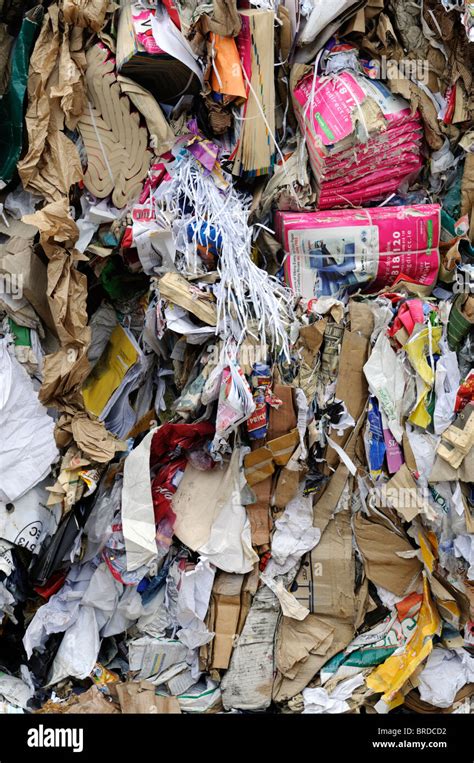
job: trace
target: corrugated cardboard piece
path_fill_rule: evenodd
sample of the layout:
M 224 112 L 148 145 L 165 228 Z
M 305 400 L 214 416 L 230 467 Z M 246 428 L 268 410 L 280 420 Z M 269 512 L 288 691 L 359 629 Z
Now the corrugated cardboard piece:
M 291 590 L 298 602 L 309 608 L 312 613 L 300 622 L 283 617 L 277 635 L 277 664 L 278 672 L 273 691 L 274 701 L 283 701 L 294 696 L 304 688 L 326 662 L 334 655 L 346 647 L 353 637 L 357 626 L 365 614 L 367 593 L 367 585 L 363 584 L 357 592 L 355 586 L 355 563 L 352 537 L 350 509 L 341 505 L 339 512 L 335 513 L 348 480 L 349 474 L 347 467 L 341 462 L 314 507 L 315 525 L 321 529 L 321 539 L 314 549 L 303 558 L 302 564 Z M 361 416 L 347 441 L 346 451 L 350 457 L 354 458 L 356 442 L 365 418 Z
M 174 697 L 157 696 L 155 693 L 156 687 L 149 682 L 145 681 L 121 683 L 116 685 L 116 690 L 119 698 L 122 714 L 180 714 L 181 712 L 178 700 Z
M 272 477 L 268 478 L 252 486 L 252 489 L 257 499 L 256 503 L 246 504 L 246 510 L 251 525 L 252 541 L 253 545 L 260 546 L 269 543 L 270 539 L 270 533 L 272 525 L 270 513 L 270 502 L 272 486 Z
M 278 635 L 277 646 L 277 667 L 279 671 L 274 682 L 273 696 L 274 702 L 281 702 L 293 697 L 304 689 L 320 669 L 329 659 L 347 646 L 354 634 L 354 628 L 352 624 L 335 617 L 321 617 L 310 614 L 304 621 L 300 622 L 287 618 L 283 619 Z
M 215 633 L 214 638 L 209 646 L 210 657 L 208 661 L 209 669 L 227 669 L 229 664 L 235 640 L 239 631 L 239 624 L 241 620 L 243 601 L 245 594 L 243 590 L 244 576 L 225 573 L 220 570 L 216 577 L 212 593 L 210 608 L 210 614 L 208 622 L 208 629 Z
M 339 361 L 339 368 L 335 394 L 336 398 L 344 402 L 350 415 L 357 421 L 365 406 L 368 394 L 368 385 L 363 371 L 363 367 L 368 358 L 370 343 L 366 336 L 345 329 L 343 336 Z M 339 446 L 344 446 L 348 439 L 351 429 L 346 429 L 342 435 L 335 433 L 330 436 Z M 339 457 L 333 449 L 328 447 L 326 457 L 327 463 L 331 466 L 336 466 Z
M 296 407 L 294 401 L 294 391 L 291 386 L 275 383 L 273 386 L 273 391 L 276 397 L 282 401 L 282 405 L 277 408 L 279 409 L 270 408 L 267 438 L 270 441 L 287 434 L 297 426 Z
M 285 466 L 293 453 L 299 440 L 299 434 L 297 428 L 286 434 L 272 440 L 268 440 L 265 446 L 257 449 L 248 454 L 244 458 L 245 476 L 248 484 L 252 486 L 264 480 L 268 477 L 272 475 L 275 470 L 275 466 Z
M 360 512 L 354 519 L 354 528 L 357 545 L 364 559 L 366 575 L 371 581 L 396 594 L 402 596 L 414 590 L 415 585 L 422 568 L 421 562 L 415 557 L 399 556 L 414 550 L 406 538 L 381 525 L 365 519 Z
M 120 712 L 116 704 L 106 698 L 99 690 L 96 686 L 93 686 L 85 692 L 77 696 L 73 696 L 75 701 L 68 700 L 67 708 L 62 711 L 68 714 L 116 714 Z M 61 711 L 61 705 L 55 709 L 51 708 L 51 712 Z
M 87 68 L 86 75 L 88 107 L 81 116 L 78 125 L 89 157 L 88 168 L 83 179 L 87 187 L 97 198 L 104 198 L 111 194 L 114 205 L 120 208 L 136 197 L 141 187 L 150 163 L 151 155 L 148 149 L 148 131 L 140 125 L 139 113 L 132 111 L 131 102 L 122 89 L 114 70 L 115 62 L 104 46 L 94 45 L 87 53 Z
M 232 707 L 244 710 L 264 710 L 270 705 L 272 698 L 272 690 L 274 674 L 274 662 L 275 634 L 281 609 L 279 601 L 273 592 L 264 584 L 257 590 L 240 635 L 236 640 L 229 667 L 221 683 L 223 705 L 226 709 Z M 294 577 L 294 570 L 281 577 L 284 587 L 290 584 Z
M 441 441 L 438 447 L 437 453 L 454 468 L 459 468 L 467 454 L 474 448 L 474 404 L 469 404 L 458 415 L 454 423 L 445 430 L 442 435 Z
M 274 669 L 274 640 L 280 609 L 279 600 L 268 587 L 262 586 L 255 595 L 242 632 L 237 641 L 231 659 L 230 666 L 223 679 L 221 685 L 223 703 L 225 708 L 236 708 L 244 710 L 264 710 L 271 704 Z

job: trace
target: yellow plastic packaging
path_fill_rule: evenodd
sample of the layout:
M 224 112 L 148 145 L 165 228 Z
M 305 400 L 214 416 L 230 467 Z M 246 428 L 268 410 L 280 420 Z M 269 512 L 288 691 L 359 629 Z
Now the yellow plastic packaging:
M 403 348 L 406 352 L 411 364 L 421 379 L 422 383 L 418 389 L 418 395 L 416 405 L 409 417 L 410 422 L 423 428 L 428 427 L 431 421 L 431 416 L 427 410 L 428 398 L 429 394 L 433 388 L 435 376 L 434 369 L 427 363 L 427 355 L 432 355 L 440 353 L 439 341 L 442 335 L 442 326 L 433 327 L 428 326 L 423 329 L 406 343 Z
M 401 653 L 392 655 L 382 664 L 375 669 L 366 679 L 367 686 L 376 692 L 381 692 L 383 695 L 381 699 L 387 705 L 388 709 L 392 709 L 404 701 L 400 691 L 406 682 L 418 667 L 428 656 L 432 649 L 433 636 L 440 631 L 441 619 L 432 600 L 427 580 L 424 575 L 423 590 L 423 602 L 421 606 L 415 631 Z

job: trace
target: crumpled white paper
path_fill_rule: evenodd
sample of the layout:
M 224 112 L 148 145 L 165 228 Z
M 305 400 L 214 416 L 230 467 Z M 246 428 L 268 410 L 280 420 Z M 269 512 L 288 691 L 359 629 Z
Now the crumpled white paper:
M 313 527 L 313 503 L 311 495 L 305 496 L 299 494 L 288 503 L 283 514 L 275 523 L 275 530 L 272 541 L 272 556 L 266 568 L 266 574 L 271 577 L 282 574 L 290 570 L 303 555 L 314 548 L 320 540 L 321 534 L 319 528 Z
M 23 664 L 20 670 L 21 674 L 21 678 L 13 676 L 0 672 L 0 698 L 13 705 L 26 710 L 28 701 L 33 695 L 35 690 L 27 667 Z
M 330 694 L 323 688 L 305 688 L 302 693 L 304 702 L 304 707 L 303 714 L 324 714 L 343 713 L 350 709 L 350 705 L 345 701 L 350 698 L 355 690 L 364 683 L 364 677 L 360 674 L 346 680 L 342 681 L 337 686 Z
M 465 650 L 450 650 L 439 647 L 435 647 L 430 654 L 422 671 L 419 676 L 418 689 L 422 700 L 440 708 L 446 708 L 453 704 L 456 693 L 467 683 L 474 682 L 474 659 Z
M 443 348 L 443 353 L 436 364 L 435 385 L 435 395 L 436 401 L 433 416 L 433 421 L 435 434 L 440 435 L 451 424 L 455 417 L 454 408 L 456 398 L 456 394 L 459 387 L 461 378 L 457 360 L 456 353 L 448 350 L 447 348 Z
M 200 560 L 193 570 L 183 572 L 178 593 L 176 619 L 181 628 L 177 635 L 178 639 L 192 650 L 196 648 L 210 642 L 215 634 L 209 631 L 204 623 L 209 604 L 216 570 L 209 562 Z
M 151 430 L 137 447 L 131 451 L 125 460 L 122 496 L 122 525 L 126 548 L 127 566 L 127 571 L 133 571 L 155 559 L 157 555 L 155 520 L 151 488 L 150 469 L 150 450 L 152 440 L 157 428 Z
M 261 573 L 260 578 L 276 596 L 280 603 L 283 615 L 300 621 L 304 620 L 309 613 L 309 609 L 298 602 L 295 596 L 289 591 L 285 587 L 281 579 L 277 580 Z

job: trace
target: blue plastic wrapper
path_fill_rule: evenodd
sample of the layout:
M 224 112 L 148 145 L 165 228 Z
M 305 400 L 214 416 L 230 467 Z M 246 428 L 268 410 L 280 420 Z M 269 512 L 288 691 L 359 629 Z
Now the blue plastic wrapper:
M 377 480 L 381 473 L 386 451 L 383 432 L 382 419 L 379 410 L 376 397 L 370 397 L 367 417 L 368 425 L 366 433 L 366 448 L 369 465 L 370 474 L 373 480 Z
M 222 245 L 222 236 L 216 231 L 215 227 L 206 223 L 201 223 L 198 229 L 193 223 L 190 223 L 187 228 L 187 232 L 188 242 L 190 243 L 195 239 L 199 254 L 200 252 L 205 253 L 217 257 Z

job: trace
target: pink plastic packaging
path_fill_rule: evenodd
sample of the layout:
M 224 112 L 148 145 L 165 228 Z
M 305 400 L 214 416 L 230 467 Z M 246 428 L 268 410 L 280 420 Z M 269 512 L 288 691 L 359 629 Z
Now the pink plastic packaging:
M 303 213 L 277 212 L 275 216 L 275 229 L 286 253 L 284 269 L 286 282 L 294 291 L 307 299 L 325 295 L 335 295 L 348 288 L 352 291 L 361 288 L 367 291 L 377 291 L 386 286 L 390 286 L 402 275 L 423 286 L 435 286 L 439 265 L 440 205 L 432 204 L 359 209 L 335 210 Z
M 422 135 L 421 123 L 417 114 L 412 115 L 408 103 L 402 98 L 395 96 L 380 82 L 349 71 L 344 71 L 336 75 L 320 76 L 307 75 L 297 85 L 293 94 L 297 117 L 305 137 L 311 165 L 318 190 L 318 209 L 325 209 L 355 205 L 368 201 L 381 199 L 398 189 L 406 178 L 417 173 L 422 165 L 420 154 Z M 331 191 L 336 185 L 337 192 Z

